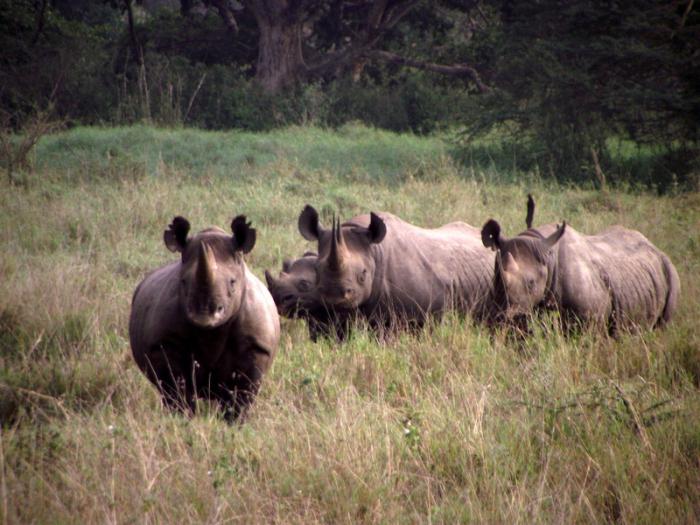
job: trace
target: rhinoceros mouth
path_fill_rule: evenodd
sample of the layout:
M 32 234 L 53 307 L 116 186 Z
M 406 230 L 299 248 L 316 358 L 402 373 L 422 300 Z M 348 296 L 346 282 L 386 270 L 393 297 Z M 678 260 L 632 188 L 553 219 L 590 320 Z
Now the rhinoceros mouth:
M 348 316 L 357 311 L 359 307 L 359 304 L 355 304 L 347 301 L 332 303 L 328 301 L 324 301 L 320 308 L 326 312 L 331 312 L 339 316 Z
M 222 325 L 228 320 L 223 311 L 221 311 L 214 314 L 204 314 L 193 312 L 187 312 L 187 319 L 194 325 L 201 328 L 208 329 L 215 328 Z
M 279 305 L 279 309 L 285 312 L 291 312 L 299 309 L 300 305 L 300 301 L 298 297 L 289 295 L 282 298 Z
M 278 306 L 278 312 L 279 314 L 289 318 L 294 318 L 301 317 L 305 311 L 305 309 L 295 302 L 296 303 L 287 304 Z
M 316 305 L 313 301 L 307 300 L 296 295 L 284 297 L 277 304 L 277 309 L 279 314 L 289 318 L 296 318 L 305 317 L 311 309 L 313 309 Z
M 341 300 L 336 302 L 326 301 L 325 303 L 328 307 L 333 309 L 334 311 L 343 312 L 350 312 L 358 309 L 360 305 L 360 302 L 355 300 Z

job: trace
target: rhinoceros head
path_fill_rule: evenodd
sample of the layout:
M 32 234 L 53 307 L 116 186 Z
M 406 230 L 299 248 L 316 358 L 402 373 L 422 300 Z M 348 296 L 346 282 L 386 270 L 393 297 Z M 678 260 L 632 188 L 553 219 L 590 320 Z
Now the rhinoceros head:
M 305 310 L 312 309 L 319 304 L 317 285 L 317 278 L 318 258 L 315 253 L 307 253 L 301 258 L 293 261 L 285 259 L 280 275 L 276 278 L 268 271 L 264 271 L 267 285 L 280 314 L 289 317 L 294 317 Z
M 564 234 L 566 223 L 562 224 L 554 233 L 547 237 L 517 236 L 509 240 L 501 235 L 501 228 L 497 221 L 491 219 L 484 226 L 481 232 L 483 245 L 497 251 L 494 278 L 494 287 L 499 305 L 507 320 L 513 320 L 529 313 L 539 304 L 545 301 L 549 272 L 547 259 L 551 250 Z
M 372 244 L 380 243 L 386 235 L 386 228 L 383 219 L 371 212 L 369 227 L 363 227 L 352 224 L 343 225 L 334 218 L 332 228 L 326 230 L 320 225 L 318 214 L 314 208 L 307 205 L 300 215 L 298 224 L 300 233 L 308 240 L 317 241 L 319 257 L 318 268 L 318 289 L 321 300 L 327 305 L 341 309 L 355 309 L 365 302 L 371 295 L 375 269 L 375 264 L 370 248 Z
M 164 241 L 169 250 L 181 253 L 179 296 L 181 307 L 188 320 L 195 325 L 204 328 L 211 328 L 222 325 L 234 317 L 240 309 L 245 287 L 245 266 L 242 255 L 249 252 L 255 244 L 256 232 L 246 221 L 245 216 L 240 215 L 233 219 L 231 225 L 233 236 L 228 235 L 220 228 L 208 228 L 188 239 L 189 223 L 184 217 L 176 217 L 164 233 Z

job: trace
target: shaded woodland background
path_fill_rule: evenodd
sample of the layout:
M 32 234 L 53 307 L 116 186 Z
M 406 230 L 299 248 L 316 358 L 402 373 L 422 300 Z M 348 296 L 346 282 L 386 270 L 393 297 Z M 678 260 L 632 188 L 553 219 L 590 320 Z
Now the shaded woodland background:
M 499 164 L 561 180 L 632 183 L 666 190 L 698 186 L 698 146 L 700 115 L 700 15 L 693 1 L 644 0 L 633 2 L 469 0 L 458 1 L 358 0 L 0 0 L 0 106 L 5 130 L 21 131 L 37 121 L 56 121 L 70 126 L 87 124 L 116 125 L 145 122 L 163 126 L 193 126 L 210 129 L 268 130 L 298 123 L 337 127 L 352 120 L 388 130 L 446 134 L 456 144 L 453 153 L 464 161 Z

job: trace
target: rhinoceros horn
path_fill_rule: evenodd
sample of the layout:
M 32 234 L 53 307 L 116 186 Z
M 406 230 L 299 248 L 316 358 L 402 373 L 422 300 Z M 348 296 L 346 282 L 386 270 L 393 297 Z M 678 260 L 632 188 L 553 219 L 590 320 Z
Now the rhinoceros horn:
M 332 234 L 330 250 L 328 261 L 329 269 L 333 271 L 339 271 L 342 265 L 342 261 L 345 244 L 340 225 L 340 220 L 336 220 L 334 216 L 333 221 Z
M 268 288 L 273 288 L 276 284 L 276 280 L 274 276 L 267 270 L 266 269 L 264 273 Z
M 217 267 L 216 258 L 211 248 L 205 242 L 200 245 L 197 268 L 197 282 L 199 285 L 204 287 L 212 285 L 214 282 L 215 271 Z

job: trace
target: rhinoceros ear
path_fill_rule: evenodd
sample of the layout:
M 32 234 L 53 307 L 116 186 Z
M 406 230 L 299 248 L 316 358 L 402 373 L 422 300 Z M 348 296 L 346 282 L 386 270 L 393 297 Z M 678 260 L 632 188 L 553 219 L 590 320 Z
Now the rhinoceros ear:
M 369 238 L 371 243 L 380 243 L 384 239 L 387 230 L 384 222 L 379 216 L 372 212 L 370 213 L 371 219 L 368 229 Z
M 298 227 L 299 231 L 304 238 L 309 241 L 315 241 L 319 239 L 320 228 L 318 212 L 311 206 L 307 204 L 301 213 L 298 219 Z
M 233 239 L 234 249 L 246 253 L 250 252 L 254 246 L 256 241 L 256 230 L 250 227 L 251 223 L 246 221 L 246 217 L 243 215 L 239 215 L 232 220 L 231 227 L 233 234 Z
M 564 233 L 566 228 L 566 223 L 564 220 L 561 225 L 557 228 L 557 230 L 548 237 L 542 241 L 547 248 L 550 249 L 560 240 Z
M 172 252 L 183 252 L 187 243 L 187 236 L 190 229 L 190 224 L 184 217 L 176 216 L 163 235 L 164 242 L 167 248 Z
M 499 223 L 491 218 L 483 227 L 481 232 L 482 242 L 484 246 L 493 250 L 500 249 L 502 243 L 501 230 Z
M 293 262 L 291 259 L 285 259 L 282 264 L 282 271 L 286 273 L 289 273 L 291 269 Z

